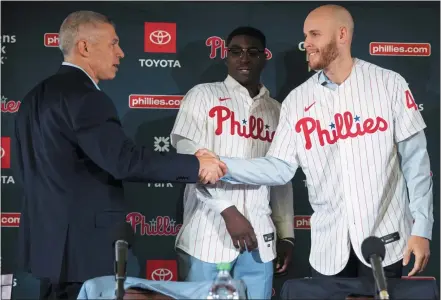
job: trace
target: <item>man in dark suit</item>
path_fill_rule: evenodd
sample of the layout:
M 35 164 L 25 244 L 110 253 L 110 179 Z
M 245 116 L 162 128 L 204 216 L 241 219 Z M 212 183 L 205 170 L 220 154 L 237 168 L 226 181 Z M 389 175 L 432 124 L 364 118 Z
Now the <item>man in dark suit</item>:
M 91 11 L 81 11 L 70 14 L 64 21 L 59 32 L 60 45 L 65 61 L 56 74 L 42 81 L 25 96 L 16 119 L 15 133 L 16 153 L 20 180 L 24 189 L 24 196 L 19 233 L 20 265 L 42 281 L 40 299 L 76 299 L 83 282 L 94 277 L 113 274 L 114 251 L 112 247 L 112 231 L 115 225 L 125 221 L 126 211 L 122 181 L 152 181 L 186 183 L 207 182 L 214 183 L 226 173 L 225 165 L 216 158 L 190 155 L 155 155 L 145 148 L 135 145 L 124 133 L 113 102 L 98 86 L 99 80 L 110 80 L 115 77 L 120 61 L 124 57 L 113 23 L 105 16 Z

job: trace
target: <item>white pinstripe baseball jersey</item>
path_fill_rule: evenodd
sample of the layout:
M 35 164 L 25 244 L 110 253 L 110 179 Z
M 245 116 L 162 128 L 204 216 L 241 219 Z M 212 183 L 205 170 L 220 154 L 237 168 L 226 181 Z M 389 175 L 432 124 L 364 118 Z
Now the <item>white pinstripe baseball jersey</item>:
M 336 274 L 344 268 L 348 260 L 352 242 L 356 254 L 363 263 L 368 265 L 361 256 L 361 243 L 366 237 L 373 235 L 381 237 L 398 232 L 401 238 L 387 244 L 384 265 L 389 265 L 401 259 L 411 230 L 412 218 L 409 208 L 406 185 L 400 166 L 396 143 L 402 141 L 426 127 L 422 117 L 413 101 L 413 97 L 405 80 L 397 73 L 355 58 L 352 71 L 348 78 L 334 91 L 319 84 L 317 73 L 290 93 L 282 104 L 280 123 L 274 140 L 268 154 L 275 157 L 300 166 L 306 175 L 309 199 L 314 212 L 311 218 L 311 243 L 310 262 L 313 268 L 326 275 Z
M 279 118 L 281 104 L 270 97 L 267 89 L 263 85 L 258 95 L 251 99 L 248 91 L 229 75 L 224 82 L 199 84 L 190 90 L 183 99 L 171 135 L 172 146 L 176 147 L 177 140 L 181 137 L 191 140 L 202 147 L 224 156 L 243 158 L 252 158 L 265 156 L 273 139 Z M 290 195 L 291 199 L 280 197 L 271 198 L 271 202 L 277 201 L 272 213 L 270 205 L 270 188 L 266 186 L 234 185 L 219 181 L 215 186 L 221 188 L 224 199 L 211 199 L 198 192 L 195 184 L 187 184 L 184 195 L 184 221 L 176 241 L 176 246 L 191 255 L 203 261 L 213 263 L 233 261 L 240 253 L 235 249 L 220 212 L 231 205 L 235 205 L 240 212 L 249 220 L 255 231 L 262 261 L 267 262 L 275 258 L 276 229 L 271 218 L 280 222 L 277 227 L 285 237 L 293 237 L 293 205 L 292 192 Z M 292 189 L 291 183 L 275 189 Z

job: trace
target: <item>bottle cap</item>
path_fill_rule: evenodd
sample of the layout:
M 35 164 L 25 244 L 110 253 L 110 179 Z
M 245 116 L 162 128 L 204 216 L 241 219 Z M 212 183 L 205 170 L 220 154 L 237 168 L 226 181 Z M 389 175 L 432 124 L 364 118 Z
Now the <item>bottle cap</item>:
M 227 263 L 221 263 L 217 264 L 217 268 L 219 271 L 223 270 L 230 271 L 231 267 L 230 263 L 226 262 Z

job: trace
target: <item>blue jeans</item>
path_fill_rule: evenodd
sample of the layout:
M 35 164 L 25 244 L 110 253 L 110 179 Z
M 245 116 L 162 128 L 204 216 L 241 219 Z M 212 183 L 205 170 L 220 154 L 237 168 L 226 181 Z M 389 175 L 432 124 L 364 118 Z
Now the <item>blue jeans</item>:
M 273 263 L 272 261 L 265 263 L 261 261 L 258 249 L 251 252 L 245 252 L 241 254 L 234 260 L 231 263 L 232 268 L 231 272 L 232 276 L 235 280 L 242 280 L 246 286 L 248 299 L 271 299 L 272 294 L 273 270 Z M 179 269 L 179 280 L 186 281 L 207 281 L 214 280 L 217 274 L 216 263 L 210 263 L 204 262 L 190 255 L 177 248 Z

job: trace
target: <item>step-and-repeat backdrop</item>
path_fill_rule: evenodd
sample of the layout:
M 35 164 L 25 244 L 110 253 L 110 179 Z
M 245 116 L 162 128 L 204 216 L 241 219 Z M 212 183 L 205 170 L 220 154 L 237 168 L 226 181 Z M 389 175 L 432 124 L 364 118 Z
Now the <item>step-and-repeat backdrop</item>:
M 249 25 L 261 29 L 267 37 L 268 63 L 262 78 L 274 98 L 281 102 L 289 92 L 313 74 L 308 68 L 303 41 L 303 22 L 309 11 L 321 4 L 317 2 L 206 2 L 110 2 L 2 2 L 1 17 L 1 246 L 2 299 L 10 297 L 14 299 L 38 297 L 38 282 L 29 275 L 19 272 L 15 267 L 17 232 L 20 220 L 20 208 L 22 189 L 16 181 L 16 165 L 9 163 L 15 154 L 10 145 L 13 129 L 13 119 L 25 94 L 41 80 L 57 71 L 62 61 L 62 55 L 58 48 L 58 30 L 63 20 L 70 12 L 78 10 L 93 10 L 107 15 L 114 19 L 125 55 L 116 78 L 109 82 L 101 82 L 100 86 L 114 101 L 127 134 L 140 144 L 146 145 L 156 152 L 174 152 L 169 137 L 182 97 L 190 88 L 199 83 L 225 80 L 226 67 L 223 61 L 226 55 L 225 38 L 236 26 Z M 355 22 L 355 35 L 353 45 L 353 56 L 399 72 L 408 81 L 418 106 L 428 126 L 426 131 L 434 181 L 434 208 L 435 220 L 430 263 L 422 275 L 439 277 L 439 168 L 440 59 L 439 2 L 343 2 L 353 15 Z M 135 228 L 137 238 L 135 251 L 141 267 L 140 277 L 156 280 L 176 280 L 177 269 L 174 242 L 182 223 L 180 215 L 183 185 L 159 183 L 125 184 L 126 200 L 132 206 L 127 221 Z M 310 244 L 309 218 L 312 213 L 308 200 L 304 174 L 299 170 L 293 181 L 295 200 L 294 230 L 297 238 L 293 263 L 287 275 L 275 279 L 274 294 L 276 298 L 284 281 L 291 278 L 309 277 L 308 259 Z

